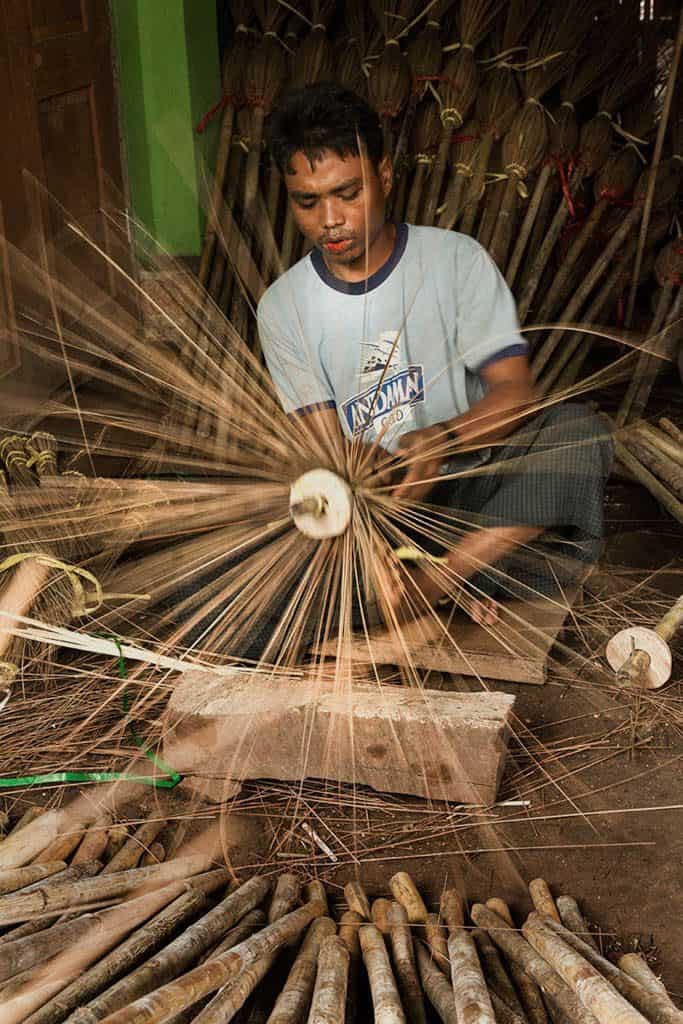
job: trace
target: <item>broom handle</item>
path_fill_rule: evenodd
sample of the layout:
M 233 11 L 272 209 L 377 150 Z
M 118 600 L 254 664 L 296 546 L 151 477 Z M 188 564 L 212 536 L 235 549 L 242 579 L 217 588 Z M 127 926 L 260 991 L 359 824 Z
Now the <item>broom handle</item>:
M 563 195 L 541 246 L 532 263 L 527 281 L 522 291 L 518 305 L 518 312 L 521 325 L 525 323 L 532 302 L 537 290 L 546 265 L 559 236 L 570 214 L 570 209 Z M 569 186 L 570 190 L 574 190 L 580 185 L 583 175 L 582 168 L 577 168 L 572 175 Z
M 244 202 L 245 212 L 250 211 L 256 202 L 258 190 L 263 131 L 265 116 L 264 108 L 260 105 L 252 108 L 252 120 L 251 143 L 247 159 L 247 167 L 245 181 Z
M 422 199 L 425 181 L 432 161 L 427 158 L 418 157 L 405 213 L 405 221 L 409 224 L 416 224 L 419 211 L 420 200 Z
M 662 364 L 669 356 L 676 339 L 676 332 L 673 332 L 673 338 L 668 337 L 667 330 L 679 316 L 681 304 L 681 288 L 672 302 L 674 285 L 668 281 L 662 288 L 648 336 L 653 342 L 650 351 L 642 350 L 627 390 L 615 418 L 617 425 L 622 426 L 631 418 L 640 416 L 645 408 L 653 386 Z M 663 325 L 665 329 L 662 336 L 658 337 Z
M 50 569 L 31 558 L 19 563 L 12 573 L 11 579 L 0 595 L 0 610 L 9 614 L 23 616 L 27 614 L 47 579 Z M 0 619 L 0 661 L 14 638 L 9 630 L 14 623 L 3 615 Z
M 489 197 L 484 207 L 477 233 L 477 239 L 484 248 L 489 249 L 491 240 L 496 227 L 501 201 L 506 190 L 507 181 L 497 180 L 488 185 Z
M 444 208 L 439 218 L 437 226 L 447 230 L 451 230 L 457 221 L 461 210 L 461 203 L 465 186 L 469 179 L 467 175 L 463 173 L 457 172 L 453 174 L 449 183 L 444 204 Z
M 407 151 L 408 142 L 415 116 L 419 97 L 417 93 L 413 90 L 410 95 L 406 108 L 393 157 L 393 171 L 395 179 L 405 172 L 404 163 Z
M 570 336 L 540 382 L 539 391 L 545 396 L 557 381 L 559 391 L 573 383 L 590 348 L 592 336 L 581 331 L 575 331 Z M 623 274 L 623 265 L 621 261 L 613 270 L 587 311 L 584 318 L 586 323 L 591 324 L 595 322 L 613 295 Z M 627 249 L 627 257 L 633 250 L 633 245 Z
M 220 214 L 219 212 L 222 204 L 222 195 L 230 153 L 235 111 L 232 104 L 226 104 L 221 122 L 220 134 L 213 187 L 207 216 L 205 233 L 198 274 L 201 284 L 205 285 L 209 277 L 209 273 L 216 240 L 216 227 Z
M 501 271 L 504 269 L 511 238 L 513 221 L 517 198 L 517 190 L 519 179 L 511 174 L 505 184 L 505 188 L 499 209 L 489 248 L 490 255 Z
M 421 223 L 431 227 L 434 223 L 436 218 L 436 211 L 446 170 L 452 137 L 456 125 L 450 121 L 444 125 L 437 153 L 430 176 L 430 181 L 423 212 L 421 218 Z
M 550 318 L 565 298 L 567 282 L 574 267 L 577 263 L 595 232 L 607 207 L 607 200 L 601 198 L 596 204 L 571 245 L 558 270 L 538 312 L 538 320 L 542 322 Z
M 513 250 L 506 273 L 506 280 L 508 287 L 512 288 L 536 218 L 553 168 L 549 161 L 543 166 L 539 175 Z
M 465 200 L 463 216 L 460 229 L 463 233 L 472 235 L 479 202 L 484 189 L 485 177 L 495 139 L 493 132 L 490 131 L 483 135 L 477 155 L 474 167 L 474 173 L 470 181 Z
M 630 210 L 618 230 L 614 233 L 604 251 L 595 262 L 589 273 L 577 290 L 559 318 L 562 324 L 570 322 L 576 317 L 584 302 L 593 289 L 611 260 L 615 257 L 620 247 L 639 220 L 642 213 L 642 207 L 638 206 Z M 553 331 L 540 348 L 532 364 L 532 370 L 537 378 L 555 350 L 566 330 L 563 325 Z

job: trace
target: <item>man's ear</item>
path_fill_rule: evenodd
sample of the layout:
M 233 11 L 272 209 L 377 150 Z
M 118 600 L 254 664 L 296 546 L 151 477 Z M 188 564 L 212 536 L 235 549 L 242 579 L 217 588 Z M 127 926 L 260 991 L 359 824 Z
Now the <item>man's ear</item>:
M 384 196 L 388 196 L 391 191 L 393 183 L 393 175 L 392 162 L 389 155 L 384 155 L 380 161 L 378 168 L 378 172 Z

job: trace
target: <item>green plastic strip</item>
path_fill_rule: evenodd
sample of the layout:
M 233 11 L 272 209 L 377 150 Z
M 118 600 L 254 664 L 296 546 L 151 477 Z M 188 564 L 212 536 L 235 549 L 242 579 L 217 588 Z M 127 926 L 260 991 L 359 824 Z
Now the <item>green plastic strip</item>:
M 117 772 L 68 771 L 25 776 L 0 778 L 0 789 L 16 788 L 54 783 L 103 782 L 122 781 L 134 782 L 159 788 L 173 789 L 184 777 L 162 761 L 151 749 L 147 748 L 143 739 L 138 735 L 132 722 L 129 725 L 134 743 L 157 768 L 161 769 L 163 776 L 143 776 Z M 111 634 L 105 637 L 113 641 L 118 651 L 118 670 L 120 678 L 127 679 L 126 665 L 119 639 Z M 127 692 L 124 687 L 123 696 L 123 710 L 128 715 L 129 707 Z

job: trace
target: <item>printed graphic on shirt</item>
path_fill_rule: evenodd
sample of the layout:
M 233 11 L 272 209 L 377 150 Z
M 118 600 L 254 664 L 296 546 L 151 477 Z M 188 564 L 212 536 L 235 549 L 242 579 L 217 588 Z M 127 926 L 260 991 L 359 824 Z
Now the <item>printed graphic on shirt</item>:
M 406 364 L 400 339 L 396 344 L 400 332 L 389 331 L 381 333 L 378 343 L 364 344 L 361 349 L 366 350 L 360 376 L 361 391 L 341 405 L 350 433 L 355 435 L 365 430 L 375 433 L 386 432 L 394 425 L 400 425 L 402 434 L 408 424 L 412 424 L 415 418 L 414 405 L 425 400 L 424 389 L 424 370 L 421 364 Z

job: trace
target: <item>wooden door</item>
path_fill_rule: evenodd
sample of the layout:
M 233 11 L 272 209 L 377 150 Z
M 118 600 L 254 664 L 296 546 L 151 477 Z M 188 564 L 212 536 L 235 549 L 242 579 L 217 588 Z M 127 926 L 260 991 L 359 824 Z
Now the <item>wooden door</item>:
M 0 0 L 0 143 L 3 153 L 0 162 L 0 200 L 7 239 L 29 255 L 36 254 L 36 234 L 26 190 L 25 169 L 43 184 L 55 201 L 47 204 L 44 221 L 47 236 L 66 238 L 61 207 L 96 236 L 106 249 L 110 246 L 105 221 L 100 211 L 118 192 L 123 206 L 123 186 L 120 137 L 112 51 L 108 0 Z M 57 370 L 48 371 L 26 353 L 20 353 L 5 330 L 5 342 L 0 348 L 0 378 L 15 388 L 29 388 L 34 395 L 52 392 L 60 383 Z M 13 298 L 7 295 L 7 275 L 0 274 L 0 308 L 4 325 L 8 324 Z M 75 264 L 89 257 L 74 245 L 68 258 Z M 113 283 L 103 270 L 101 284 L 111 293 Z

